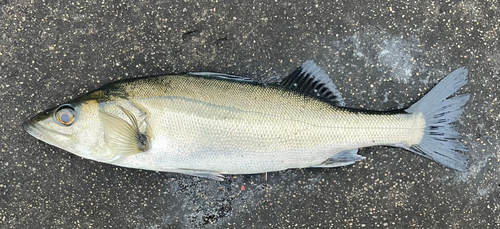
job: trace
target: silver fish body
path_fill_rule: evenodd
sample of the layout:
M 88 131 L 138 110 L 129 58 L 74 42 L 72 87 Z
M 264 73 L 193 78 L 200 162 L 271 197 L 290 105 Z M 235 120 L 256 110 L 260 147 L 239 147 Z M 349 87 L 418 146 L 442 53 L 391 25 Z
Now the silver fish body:
M 406 110 L 385 113 L 354 110 L 338 106 L 342 102 L 327 99 L 320 93 L 338 96 L 334 86 L 326 87 L 330 83 L 323 72 L 312 62 L 307 62 L 291 76 L 297 82 L 286 85 L 264 86 L 243 78 L 213 73 L 188 75 L 175 75 L 141 78 L 116 82 L 55 108 L 42 113 L 24 124 L 25 129 L 35 137 L 82 157 L 119 166 L 149 170 L 175 172 L 220 179 L 221 174 L 249 174 L 283 170 L 291 168 L 320 167 L 333 167 L 351 164 L 363 158 L 356 154 L 358 148 L 380 145 L 399 146 L 439 162 L 454 169 L 465 170 L 466 158 L 457 151 L 465 151 L 465 147 L 454 139 L 459 137 L 449 125 L 459 117 L 468 96 L 461 96 L 457 99 L 444 100 L 466 82 L 466 70 L 456 74 L 452 82 L 445 85 L 449 93 L 435 93 L 430 100 L 445 103 L 443 107 L 451 107 L 450 112 L 438 113 L 448 120 L 441 122 L 448 148 L 434 154 L 437 135 L 430 133 L 440 128 L 431 125 L 434 114 L 427 114 L 427 101 L 420 102 Z M 67 126 L 70 116 L 75 119 Z M 75 112 L 67 114 L 60 109 Z

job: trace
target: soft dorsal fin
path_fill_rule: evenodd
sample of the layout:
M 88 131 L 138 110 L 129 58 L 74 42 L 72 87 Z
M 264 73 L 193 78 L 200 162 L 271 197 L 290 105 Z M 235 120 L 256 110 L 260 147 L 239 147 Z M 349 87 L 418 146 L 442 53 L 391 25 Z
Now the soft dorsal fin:
M 316 97 L 331 103 L 337 106 L 344 106 L 345 104 L 341 95 L 339 91 L 337 90 L 335 85 L 328 75 L 312 60 L 308 60 L 283 80 L 280 85 L 288 89 L 294 90 L 302 93 L 308 95 Z
M 226 80 L 230 80 L 240 82 L 245 82 L 247 83 L 254 82 L 252 79 L 244 77 L 233 75 L 219 73 L 209 72 L 189 72 L 186 74 L 190 75 L 208 77 L 217 78 Z

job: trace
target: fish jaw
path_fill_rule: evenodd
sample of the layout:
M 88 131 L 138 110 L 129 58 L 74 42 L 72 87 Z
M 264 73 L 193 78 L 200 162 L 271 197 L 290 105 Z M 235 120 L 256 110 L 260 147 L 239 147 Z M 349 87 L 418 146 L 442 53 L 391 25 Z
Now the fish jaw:
M 69 134 L 57 131 L 57 128 L 50 128 L 43 124 L 47 124 L 52 127 L 54 125 L 45 120 L 52 118 L 48 117 L 43 118 L 38 116 L 30 120 L 23 122 L 22 126 L 24 130 L 34 137 L 42 141 L 54 146 L 64 149 L 69 149 L 73 138 L 72 134 Z

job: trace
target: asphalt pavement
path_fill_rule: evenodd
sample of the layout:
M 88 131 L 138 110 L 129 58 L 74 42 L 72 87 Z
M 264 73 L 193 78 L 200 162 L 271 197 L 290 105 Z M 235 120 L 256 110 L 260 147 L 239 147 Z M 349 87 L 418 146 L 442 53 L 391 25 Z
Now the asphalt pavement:
M 319 1 L 252 1 L 238 0 L 192 1 L 188 0 L 94 1 L 64 0 L 54 1 L 0 0 L 0 148 L 0 228 L 396 228 L 500 228 L 500 44 L 500 3 L 496 1 Z M 264 174 L 227 176 L 222 182 L 182 175 L 121 168 L 84 159 L 39 141 L 22 130 L 21 123 L 37 113 L 116 80 L 128 78 L 199 71 L 212 71 L 244 76 L 263 83 L 276 83 L 308 59 L 314 59 L 333 79 L 349 107 L 376 110 L 387 110 L 408 107 L 451 71 L 463 66 L 469 68 L 469 83 L 460 91 L 470 93 L 471 97 L 457 126 L 470 150 L 470 171 L 464 172 L 454 171 L 399 148 L 373 147 L 359 150 L 366 160 L 351 166 L 332 169 L 295 169 Z

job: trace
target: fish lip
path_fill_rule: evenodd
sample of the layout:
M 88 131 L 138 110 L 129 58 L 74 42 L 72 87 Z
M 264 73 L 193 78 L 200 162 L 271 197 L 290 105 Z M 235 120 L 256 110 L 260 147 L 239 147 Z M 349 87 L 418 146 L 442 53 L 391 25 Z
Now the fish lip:
M 46 134 L 35 125 L 30 121 L 32 120 L 27 120 L 22 123 L 22 128 L 29 134 L 38 139 L 39 139 L 43 136 L 46 136 Z
M 31 135 L 34 135 L 32 134 L 33 132 L 33 128 L 34 128 L 30 121 L 31 120 L 26 120 L 28 121 L 24 121 L 22 124 L 22 128 Z
M 27 120 L 22 123 L 22 128 L 29 134 L 36 138 L 40 138 L 39 137 L 44 135 L 44 132 L 38 128 L 37 127 L 37 126 L 32 123 L 31 120 Z
M 40 140 L 49 144 L 54 145 L 61 148 L 66 146 L 61 145 L 58 141 L 57 142 L 54 138 L 50 133 L 56 134 L 67 138 L 71 138 L 70 134 L 61 133 L 57 131 L 44 128 L 43 126 L 38 126 L 40 125 L 33 124 L 31 120 L 26 121 L 22 123 L 22 128 L 31 135 L 36 138 Z

